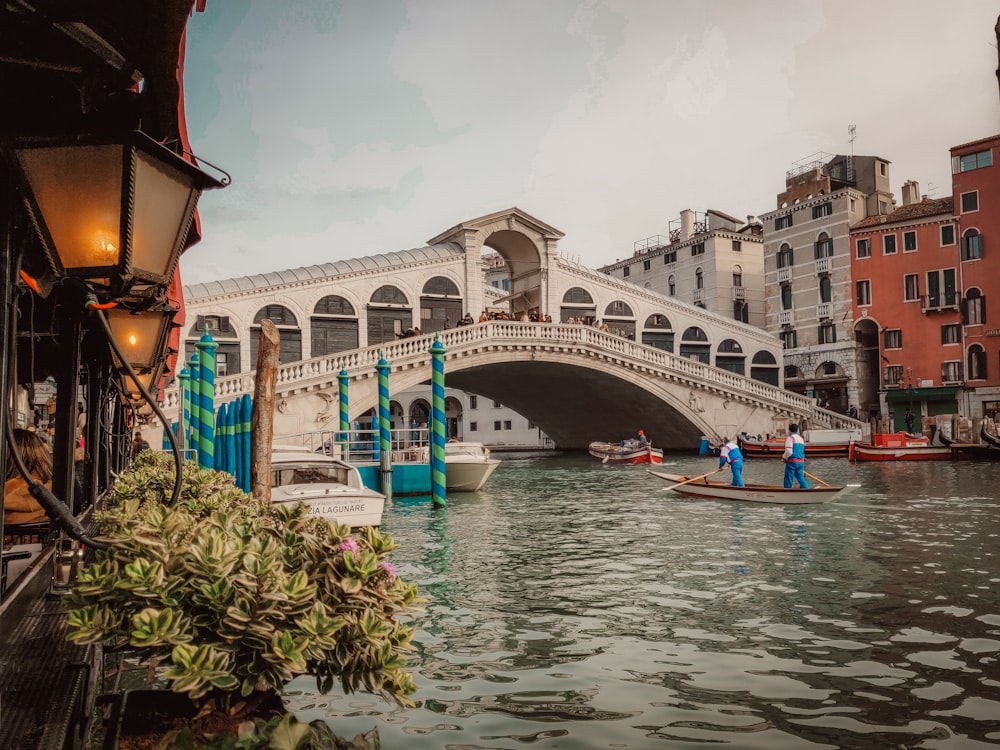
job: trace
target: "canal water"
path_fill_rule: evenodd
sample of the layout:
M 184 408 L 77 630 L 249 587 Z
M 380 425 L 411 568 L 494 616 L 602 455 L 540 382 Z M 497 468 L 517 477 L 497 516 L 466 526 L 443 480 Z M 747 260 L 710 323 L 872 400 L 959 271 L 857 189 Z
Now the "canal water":
M 824 506 L 774 506 L 681 498 L 641 467 L 601 465 L 582 453 L 526 457 L 510 454 L 480 493 L 452 495 L 445 510 L 434 510 L 428 500 L 397 499 L 388 504 L 383 526 L 401 546 L 392 559 L 428 600 L 421 614 L 412 669 L 418 688 L 414 708 L 401 709 L 370 695 L 314 694 L 307 679 L 292 684 L 293 701 L 303 719 L 326 719 L 342 737 L 377 728 L 385 750 L 503 748 L 740 748 L 770 750 L 809 748 L 979 748 L 1000 746 L 1000 463 L 958 462 L 851 464 L 845 459 L 811 459 L 806 470 L 830 483 L 859 484 Z M 715 469 L 715 458 L 667 455 L 666 470 L 695 475 Z M 774 459 L 747 460 L 746 480 L 780 483 L 782 464 Z

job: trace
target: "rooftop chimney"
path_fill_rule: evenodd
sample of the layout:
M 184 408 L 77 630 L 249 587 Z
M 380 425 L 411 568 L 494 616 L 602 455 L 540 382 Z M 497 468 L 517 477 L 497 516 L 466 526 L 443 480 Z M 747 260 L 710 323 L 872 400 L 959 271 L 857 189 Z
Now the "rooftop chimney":
M 918 182 L 910 180 L 903 184 L 902 189 L 902 205 L 905 206 L 921 202 L 921 196 Z
M 690 239 L 694 236 L 695 212 L 690 209 L 683 209 L 680 215 L 682 241 Z

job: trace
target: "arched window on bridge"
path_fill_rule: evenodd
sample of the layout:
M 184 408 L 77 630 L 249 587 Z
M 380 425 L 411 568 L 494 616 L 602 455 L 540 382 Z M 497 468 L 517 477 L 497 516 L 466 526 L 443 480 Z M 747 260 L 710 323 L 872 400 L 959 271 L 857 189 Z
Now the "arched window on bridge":
M 250 329 L 251 370 L 256 366 L 259 344 L 260 322 L 265 319 L 271 320 L 279 330 L 280 339 L 279 348 L 279 362 L 283 364 L 302 360 L 302 334 L 295 316 L 288 308 L 281 305 L 272 304 L 265 306 L 258 311 L 253 320 L 254 325 Z
M 755 353 L 751 361 L 750 377 L 755 380 L 777 386 L 779 385 L 779 366 L 774 356 L 770 351 L 762 350 Z
M 394 340 L 412 326 L 412 309 L 406 296 L 400 289 L 392 285 L 380 286 L 372 295 L 367 310 L 367 346 Z
M 329 295 L 319 300 L 314 309 L 311 321 L 311 357 L 317 357 L 358 348 L 359 344 L 359 329 L 357 315 L 353 305 L 343 297 L 335 295 Z
M 716 366 L 720 368 L 725 369 L 740 375 L 745 375 L 745 355 L 739 342 L 733 339 L 725 339 L 719 344 L 716 354 Z
M 617 300 L 610 303 L 604 311 L 603 323 L 607 324 L 610 333 L 635 341 L 636 325 L 632 309 L 625 301 Z
M 463 300 L 456 284 L 451 280 L 443 276 L 434 276 L 425 283 L 420 300 L 420 327 L 423 333 L 439 331 L 456 326 L 457 322 L 464 316 Z M 478 320 L 479 311 L 468 311 Z
M 189 360 L 196 350 L 195 345 L 200 338 L 206 331 L 218 345 L 216 352 L 216 377 L 237 374 L 241 371 L 240 354 L 240 344 L 237 331 L 232 324 L 229 316 L 210 314 L 197 316 L 196 322 L 191 326 L 185 344 L 185 363 Z M 186 365 L 179 363 L 176 368 L 177 372 Z
M 680 347 L 680 356 L 699 361 L 710 365 L 710 348 L 707 335 L 701 327 L 693 326 L 686 329 L 682 336 Z
M 646 319 L 642 336 L 642 343 L 669 352 L 674 352 L 674 334 L 670 320 L 663 314 L 653 314 Z
M 560 309 L 560 322 L 567 322 L 571 319 L 576 322 L 591 323 L 597 316 L 596 306 L 590 293 L 579 287 L 572 287 L 565 292 Z

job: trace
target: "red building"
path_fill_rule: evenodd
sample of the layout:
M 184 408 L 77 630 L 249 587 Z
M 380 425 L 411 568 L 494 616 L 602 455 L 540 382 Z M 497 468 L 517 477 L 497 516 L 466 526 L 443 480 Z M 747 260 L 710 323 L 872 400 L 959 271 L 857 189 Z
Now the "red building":
M 986 297 L 1000 300 L 997 256 L 986 251 L 986 236 L 1000 236 L 1000 219 L 995 210 L 1000 193 L 1000 135 L 952 148 L 953 197 L 935 200 L 920 196 L 916 182 L 904 184 L 902 205 L 890 214 L 863 219 L 851 228 L 853 305 L 857 342 L 866 353 L 864 373 L 859 379 L 860 400 L 865 403 L 879 402 L 882 415 L 893 417 L 893 429 L 902 429 L 907 407 L 918 417 L 954 414 L 969 418 L 994 417 L 1000 414 L 1000 310 L 987 311 Z

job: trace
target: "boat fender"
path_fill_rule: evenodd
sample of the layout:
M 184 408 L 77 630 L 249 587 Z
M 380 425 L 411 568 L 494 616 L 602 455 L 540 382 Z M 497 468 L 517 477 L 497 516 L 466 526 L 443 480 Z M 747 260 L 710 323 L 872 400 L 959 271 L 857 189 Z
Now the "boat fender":
M 761 450 L 764 453 L 769 453 L 771 449 L 769 445 L 766 444 L 762 445 Z

